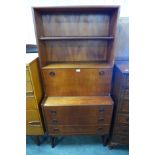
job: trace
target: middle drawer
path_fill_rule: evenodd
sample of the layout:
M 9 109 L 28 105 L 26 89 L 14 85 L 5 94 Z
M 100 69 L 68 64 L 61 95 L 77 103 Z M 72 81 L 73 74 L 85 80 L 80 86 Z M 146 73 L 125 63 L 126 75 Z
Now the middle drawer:
M 112 110 L 112 106 L 62 106 L 64 107 L 59 106 L 57 107 L 47 107 L 44 109 L 46 120 L 49 125 L 57 125 L 55 124 L 64 125 L 77 125 L 94 124 L 110 124 L 111 120 Z

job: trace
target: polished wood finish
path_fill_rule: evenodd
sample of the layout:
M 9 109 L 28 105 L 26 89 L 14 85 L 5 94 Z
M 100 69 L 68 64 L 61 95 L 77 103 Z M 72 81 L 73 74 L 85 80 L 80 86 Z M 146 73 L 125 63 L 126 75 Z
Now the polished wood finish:
M 51 141 L 52 148 L 55 146 L 55 136 L 64 135 L 96 134 L 104 137 L 103 143 L 106 145 L 109 133 L 113 108 L 113 101 L 110 96 L 112 73 L 114 62 L 115 43 L 117 19 L 119 14 L 119 6 L 91 6 L 77 7 L 71 6 L 73 7 L 35 7 L 33 8 L 36 37 L 39 53 L 39 58 L 42 71 L 42 75 L 44 83 L 45 93 L 45 97 L 42 105 L 42 109 L 44 116 L 45 124 L 48 135 L 52 136 Z
M 115 105 L 113 119 L 113 123 L 111 132 L 111 136 L 109 144 L 110 147 L 112 148 L 117 145 L 119 144 L 123 145 L 122 144 L 128 145 L 129 143 L 129 79 L 128 62 L 124 61 L 122 62 L 117 62 L 114 68 L 114 75 L 112 92 L 112 96 L 115 102 Z
M 113 108 L 113 102 L 111 98 L 112 97 L 104 96 L 106 97 L 100 96 L 88 96 L 86 97 L 47 97 L 45 101 L 42 105 L 43 110 L 49 136 L 50 135 L 69 135 L 90 134 L 96 134 L 101 135 L 108 134 L 109 132 L 112 114 Z
M 27 61 L 26 68 L 26 105 L 26 135 L 36 135 L 34 136 L 43 135 L 44 133 L 44 131 L 41 116 L 39 109 L 41 100 L 42 100 L 43 94 L 43 92 L 41 82 L 41 78 L 39 68 L 39 62 L 37 56 L 34 54 L 27 54 L 26 57 Z
M 41 65 L 43 67 L 51 63 L 56 62 L 89 61 L 96 61 L 105 62 L 109 64 L 114 64 L 114 48 L 116 29 L 117 21 L 119 13 L 119 6 L 87 6 L 79 8 L 80 7 L 71 7 L 35 7 L 33 8 L 35 29 L 37 42 L 38 46 Z
M 105 68 L 110 69 L 112 69 L 112 65 L 109 65 L 105 63 L 101 62 L 68 62 L 70 63 L 65 62 L 57 63 L 59 62 L 55 63 L 54 63 L 47 65 L 41 69 L 61 69 L 65 68 L 63 69 L 69 68 L 73 69 L 73 68 L 77 69 L 78 68 L 82 69 L 80 68 L 84 69 L 83 68 L 87 69 L 90 68 L 90 69 L 94 68 L 99 69 L 99 68 L 103 69 L 101 68 L 107 69 Z
M 47 96 L 88 96 L 105 95 L 109 95 L 109 94 L 111 87 L 112 69 L 51 69 L 47 70 L 43 70 L 43 74 L 44 78 L 46 92 Z M 82 90 L 81 88 L 82 85 Z

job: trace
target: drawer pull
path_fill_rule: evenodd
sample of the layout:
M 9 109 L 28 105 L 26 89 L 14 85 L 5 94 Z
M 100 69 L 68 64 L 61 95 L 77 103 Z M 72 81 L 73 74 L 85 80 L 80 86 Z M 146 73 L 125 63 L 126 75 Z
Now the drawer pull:
M 101 127 L 100 127 L 96 130 L 101 131 L 104 129 Z
M 56 115 L 57 112 L 54 110 L 50 110 L 50 112 L 52 115 Z
M 57 124 L 59 122 L 56 120 L 52 120 L 52 124 Z
M 99 123 L 104 121 L 104 118 L 99 118 L 98 121 Z
M 40 127 L 41 125 L 40 126 L 40 121 L 31 121 L 27 123 L 31 126 Z
M 49 72 L 50 77 L 51 76 L 55 76 L 55 72 Z
M 59 132 L 59 129 L 58 128 L 54 128 L 53 131 L 55 132 Z
M 101 76 L 105 74 L 105 72 L 104 71 L 100 71 L 99 74 L 100 76 L 101 74 Z
M 99 108 L 99 112 L 104 112 L 106 110 L 103 108 Z

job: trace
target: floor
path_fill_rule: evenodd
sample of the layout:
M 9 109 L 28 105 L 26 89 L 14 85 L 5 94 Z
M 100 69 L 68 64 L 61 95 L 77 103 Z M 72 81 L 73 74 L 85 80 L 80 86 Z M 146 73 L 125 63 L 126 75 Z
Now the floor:
M 26 139 L 27 142 L 26 147 L 26 155 L 128 155 L 129 153 L 129 152 L 128 148 L 124 147 L 118 147 L 114 149 L 110 150 L 109 149 L 108 147 L 104 147 L 102 144 L 102 142 L 101 137 L 95 136 L 72 136 L 60 137 L 57 139 L 57 143 L 55 148 L 52 149 L 50 143 L 50 139 L 46 136 L 41 137 L 41 145 L 39 146 L 36 145 L 33 137 L 27 136 Z

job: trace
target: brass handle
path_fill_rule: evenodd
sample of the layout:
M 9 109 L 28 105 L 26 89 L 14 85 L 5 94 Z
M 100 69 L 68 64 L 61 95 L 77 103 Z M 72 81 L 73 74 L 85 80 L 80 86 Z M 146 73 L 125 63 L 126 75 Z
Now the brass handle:
M 55 76 L 55 72 L 49 72 L 50 77 L 51 76 Z
M 54 119 L 53 121 L 52 119 L 52 124 L 57 124 L 58 122 L 58 121 Z
M 100 75 L 104 75 L 106 73 L 104 71 L 100 71 L 99 74 Z
M 52 115 L 56 115 L 57 112 L 54 110 L 50 110 L 50 112 Z
M 31 126 L 40 127 L 41 125 L 40 126 L 40 121 L 31 121 L 27 123 Z

